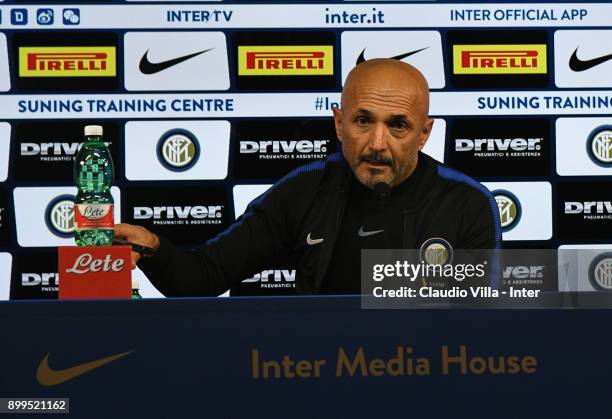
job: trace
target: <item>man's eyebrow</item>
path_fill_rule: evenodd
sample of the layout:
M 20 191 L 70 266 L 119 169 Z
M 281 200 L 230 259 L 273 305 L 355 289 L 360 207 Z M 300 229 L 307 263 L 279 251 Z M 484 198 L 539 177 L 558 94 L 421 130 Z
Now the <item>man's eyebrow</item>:
M 356 114 L 360 115 L 371 116 L 374 114 L 370 111 L 364 108 L 358 108 L 356 112 Z
M 396 115 L 392 115 L 391 117 L 387 118 L 385 122 L 388 123 L 406 122 L 406 123 L 410 124 L 410 120 L 408 118 L 405 114 L 400 114 Z

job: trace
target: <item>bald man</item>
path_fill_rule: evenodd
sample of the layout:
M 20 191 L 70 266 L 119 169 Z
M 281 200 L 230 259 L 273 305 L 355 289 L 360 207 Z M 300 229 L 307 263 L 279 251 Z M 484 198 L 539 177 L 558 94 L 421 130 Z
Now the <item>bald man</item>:
M 360 249 L 397 248 L 426 250 L 430 248 L 461 249 L 497 249 L 501 239 L 497 205 L 489 192 L 476 181 L 439 163 L 421 152 L 431 133 L 433 121 L 429 116 L 429 97 L 427 81 L 418 70 L 406 63 L 391 59 L 373 59 L 360 64 L 349 73 L 342 94 L 341 109 L 334 109 L 334 121 L 342 152 L 330 156 L 327 160 L 314 163 L 296 169 L 251 203 L 243 216 L 227 230 L 192 251 L 180 251 L 165 239 L 141 227 L 124 224 L 115 226 L 116 237 L 155 249 L 155 256 L 144 258 L 133 252 L 133 259 L 157 288 L 167 296 L 219 295 L 242 280 L 287 258 L 296 263 L 296 290 L 302 293 L 358 294 L 360 290 Z
M 405 181 L 415 170 L 418 160 L 418 153 L 425 145 L 431 132 L 434 120 L 428 117 L 429 105 L 429 96 L 427 82 L 420 72 L 413 67 L 401 61 L 389 59 L 375 59 L 364 62 L 351 71 L 347 77 L 342 95 L 341 109 L 334 109 L 334 119 L 338 138 L 342 143 L 344 156 L 359 182 L 372 189 L 376 183 L 383 182 L 393 188 Z

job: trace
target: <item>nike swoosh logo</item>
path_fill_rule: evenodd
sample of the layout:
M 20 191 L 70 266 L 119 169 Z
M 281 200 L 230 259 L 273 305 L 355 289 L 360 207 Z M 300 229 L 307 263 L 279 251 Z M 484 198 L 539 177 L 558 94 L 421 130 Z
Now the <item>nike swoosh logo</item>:
M 363 226 L 361 226 L 358 232 L 358 235 L 361 237 L 366 237 L 377 234 L 385 231 L 383 230 L 369 231 L 365 231 L 363 230 Z
M 309 233 L 306 239 L 308 245 L 315 245 L 323 242 L 324 240 L 323 238 L 317 239 L 312 239 L 311 237 L 311 233 Z
M 397 60 L 401 60 L 407 57 L 415 54 L 429 48 L 430 47 L 426 47 L 417 50 L 398 55 L 389 58 Z M 364 48 L 358 58 L 357 57 L 356 65 L 366 61 L 364 54 L 365 52 L 365 48 Z
M 38 383 L 44 386 L 53 386 L 70 380 L 92 370 L 114 361 L 132 352 L 132 350 L 96 360 L 74 366 L 70 368 L 59 370 L 52 369 L 48 364 L 48 360 L 50 353 L 48 353 L 40 363 L 38 367 L 36 376 Z
M 570 69 L 576 72 L 580 72 L 584 71 L 601 64 L 612 59 L 612 54 L 608 54 L 603 56 L 588 60 L 580 60 L 577 56 L 577 52 L 578 48 L 576 48 L 571 57 L 569 63 Z
M 199 55 L 214 49 L 215 48 L 212 48 L 169 60 L 156 63 L 149 62 L 148 55 L 149 50 L 147 50 L 140 60 L 139 67 L 140 71 L 144 74 L 148 75 L 157 73 L 167 69 L 178 64 L 188 60 Z

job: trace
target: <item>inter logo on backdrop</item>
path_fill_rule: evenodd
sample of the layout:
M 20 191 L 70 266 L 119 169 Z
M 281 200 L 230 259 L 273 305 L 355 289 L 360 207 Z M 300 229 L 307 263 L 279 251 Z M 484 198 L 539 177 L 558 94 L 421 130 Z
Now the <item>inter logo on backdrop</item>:
M 127 180 L 165 180 L 177 182 L 181 181 L 204 180 L 221 180 L 227 178 L 228 170 L 231 126 L 229 121 L 215 120 L 166 120 L 164 121 L 128 121 L 125 125 L 125 138 L 124 136 L 126 176 Z
M 162 135 L 158 142 L 158 147 L 157 151 L 159 160 L 162 165 L 168 169 L 174 171 L 186 171 L 195 165 L 200 155 L 200 146 L 198 141 L 194 134 L 186 130 L 180 129 L 176 129 L 167 132 Z
M 492 191 L 493 196 L 494 196 L 499 210 L 500 218 L 500 223 L 503 231 L 509 231 L 517 225 L 520 219 L 522 210 L 520 202 L 516 196 L 509 191 L 501 190 Z
M 74 234 L 74 195 L 60 195 L 51 201 L 47 206 L 45 213 L 46 223 L 50 231 L 54 234 L 60 237 L 69 237 Z
M 592 131 L 587 141 L 587 149 L 590 157 L 593 162 L 601 166 L 608 167 L 612 167 L 612 126 L 605 125 L 607 126 L 601 126 Z
M 13 189 L 13 197 L 15 210 L 14 215 L 18 244 L 22 247 L 46 247 L 69 246 L 74 245 L 73 233 L 74 229 L 74 211 L 73 202 L 76 188 L 71 186 L 59 186 L 57 187 L 17 187 Z M 114 223 L 121 223 L 121 193 L 117 186 L 113 186 L 110 191 L 117 209 L 114 213 Z
M 590 264 L 588 273 L 590 282 L 596 290 L 611 291 L 612 289 L 612 253 L 608 252 L 597 256 Z

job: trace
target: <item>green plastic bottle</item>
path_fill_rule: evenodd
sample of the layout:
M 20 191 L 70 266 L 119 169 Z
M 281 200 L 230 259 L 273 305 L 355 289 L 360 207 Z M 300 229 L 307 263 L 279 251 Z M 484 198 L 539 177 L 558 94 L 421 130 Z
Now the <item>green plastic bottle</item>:
M 111 155 L 107 146 L 103 141 L 103 127 L 98 125 L 89 125 L 84 128 L 85 141 L 76 157 L 73 174 L 78 191 L 75 200 L 74 210 L 75 222 L 75 241 L 78 246 L 111 246 L 114 238 L 114 202 L 110 190 L 114 180 L 114 169 Z
M 136 277 L 132 277 L 132 294 L 131 298 L 134 299 L 142 299 L 142 297 L 139 292 L 139 283 L 137 278 Z

